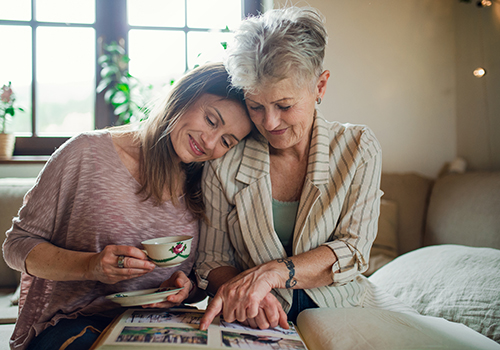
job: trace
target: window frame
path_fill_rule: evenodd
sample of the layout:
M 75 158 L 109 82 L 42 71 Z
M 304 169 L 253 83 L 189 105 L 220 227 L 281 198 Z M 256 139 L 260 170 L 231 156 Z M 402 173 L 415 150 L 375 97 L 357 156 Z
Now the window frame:
M 95 66 L 96 88 L 99 84 L 101 79 L 100 74 L 100 67 L 97 61 L 102 52 L 103 44 L 115 41 L 120 43 L 128 53 L 128 34 L 131 29 L 151 29 L 160 30 L 165 28 L 160 27 L 130 26 L 127 21 L 127 2 L 122 0 L 111 0 L 103 1 L 95 0 L 95 7 L 96 15 L 95 22 L 91 24 L 83 24 L 43 22 L 35 20 L 36 0 L 31 0 L 31 19 L 27 21 L 7 20 L 0 20 L 0 25 L 15 25 L 30 26 L 32 34 L 32 72 L 31 95 L 32 113 L 31 118 L 32 132 L 31 136 L 17 136 L 14 152 L 14 156 L 49 156 L 70 137 L 37 136 L 36 120 L 37 116 L 36 105 L 37 88 L 36 83 L 36 31 L 38 27 L 45 26 L 84 27 L 94 28 L 96 36 L 95 47 Z M 116 119 L 111 108 L 104 100 L 104 92 L 95 95 L 94 115 L 95 119 L 95 129 L 101 129 L 113 125 Z M 242 4 L 242 18 L 262 12 L 262 0 L 240 0 Z M 206 29 L 190 28 L 186 25 L 181 29 L 186 33 L 192 31 L 209 31 Z M 188 64 L 186 54 L 186 69 Z M 187 9 L 187 0 L 184 0 L 186 4 Z

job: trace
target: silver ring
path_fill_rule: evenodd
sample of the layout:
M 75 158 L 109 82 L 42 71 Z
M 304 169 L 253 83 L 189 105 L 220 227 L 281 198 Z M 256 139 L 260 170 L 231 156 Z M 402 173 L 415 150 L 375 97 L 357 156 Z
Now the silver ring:
M 118 256 L 118 268 L 124 268 L 124 261 L 125 257 L 123 255 L 119 255 L 121 256 Z

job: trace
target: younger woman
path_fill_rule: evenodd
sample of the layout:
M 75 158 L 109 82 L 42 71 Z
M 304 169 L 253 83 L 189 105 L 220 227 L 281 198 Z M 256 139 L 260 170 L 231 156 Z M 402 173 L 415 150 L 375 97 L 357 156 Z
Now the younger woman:
M 141 249 L 141 241 L 168 235 L 193 235 L 192 252 L 196 251 L 198 239 L 198 219 L 205 217 L 199 182 L 203 162 L 222 156 L 250 132 L 251 126 L 241 95 L 228 84 L 228 76 L 223 64 L 210 64 L 194 70 L 179 81 L 162 104 L 139 127 L 123 127 L 83 133 L 71 139 L 55 152 L 41 172 L 35 185 L 28 193 L 3 246 L 4 257 L 9 266 L 22 272 L 21 285 L 20 312 L 11 341 L 11 349 L 85 349 L 90 347 L 100 333 L 121 309 L 104 297 L 117 292 L 169 286 L 185 287 L 178 294 L 170 296 L 167 301 L 153 306 L 171 307 L 196 294 L 196 289 L 188 277 L 194 264 L 195 253 L 179 266 L 172 268 L 155 268 Z

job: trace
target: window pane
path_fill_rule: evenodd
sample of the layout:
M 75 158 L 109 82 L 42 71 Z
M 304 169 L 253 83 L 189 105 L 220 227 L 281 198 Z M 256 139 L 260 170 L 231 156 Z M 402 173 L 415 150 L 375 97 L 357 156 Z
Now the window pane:
M 31 0 L 0 0 L 0 19 L 7 20 L 18 20 L 29 21 L 31 18 Z
M 37 127 L 39 135 L 70 135 L 83 131 L 92 130 L 94 126 L 95 80 L 95 31 L 91 28 L 68 28 L 40 27 L 37 31 L 37 102 Z
M 15 106 L 22 107 L 26 112 L 16 111 L 15 115 L 7 127 L 8 132 L 22 133 L 31 134 L 31 77 L 32 71 L 31 67 L 32 63 L 31 58 L 31 29 L 27 26 L 0 26 L 0 38 L 2 38 L 2 43 L 3 47 L 8 47 L 11 54 L 3 53 L 0 57 L 0 78 L 1 76 L 0 86 L 7 85 L 9 81 L 13 84 L 11 87 L 16 96 Z
M 241 20 L 241 1 L 237 0 L 187 0 L 187 10 L 188 14 L 187 19 L 188 27 L 195 28 L 214 28 L 223 29 L 227 27 L 234 30 Z
M 129 68 L 131 75 L 139 79 L 142 83 L 147 85 L 152 84 L 157 92 L 165 86 L 169 86 L 170 81 L 178 79 L 185 71 L 185 33 L 180 31 L 131 30 L 129 33 L 129 53 L 130 59 Z
M 224 46 L 221 44 L 230 41 L 233 35 L 232 33 L 210 32 L 188 32 L 188 65 L 190 70 L 197 65 L 203 64 L 207 62 L 217 62 L 222 60 L 224 53 Z
M 127 9 L 128 21 L 130 25 L 145 26 L 181 27 L 184 27 L 185 23 L 185 11 L 184 0 L 128 0 L 127 5 Z
M 74 23 L 95 23 L 95 0 L 36 0 L 36 20 L 39 21 L 53 22 Z

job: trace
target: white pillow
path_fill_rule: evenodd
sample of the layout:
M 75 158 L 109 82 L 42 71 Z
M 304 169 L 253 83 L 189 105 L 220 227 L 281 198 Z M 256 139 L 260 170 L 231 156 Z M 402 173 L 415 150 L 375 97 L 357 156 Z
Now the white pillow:
M 370 281 L 418 311 L 423 315 L 442 317 L 450 321 L 462 323 L 500 343 L 500 250 L 489 248 L 481 248 L 456 245 L 439 245 L 426 247 L 404 254 L 381 268 L 369 277 Z

